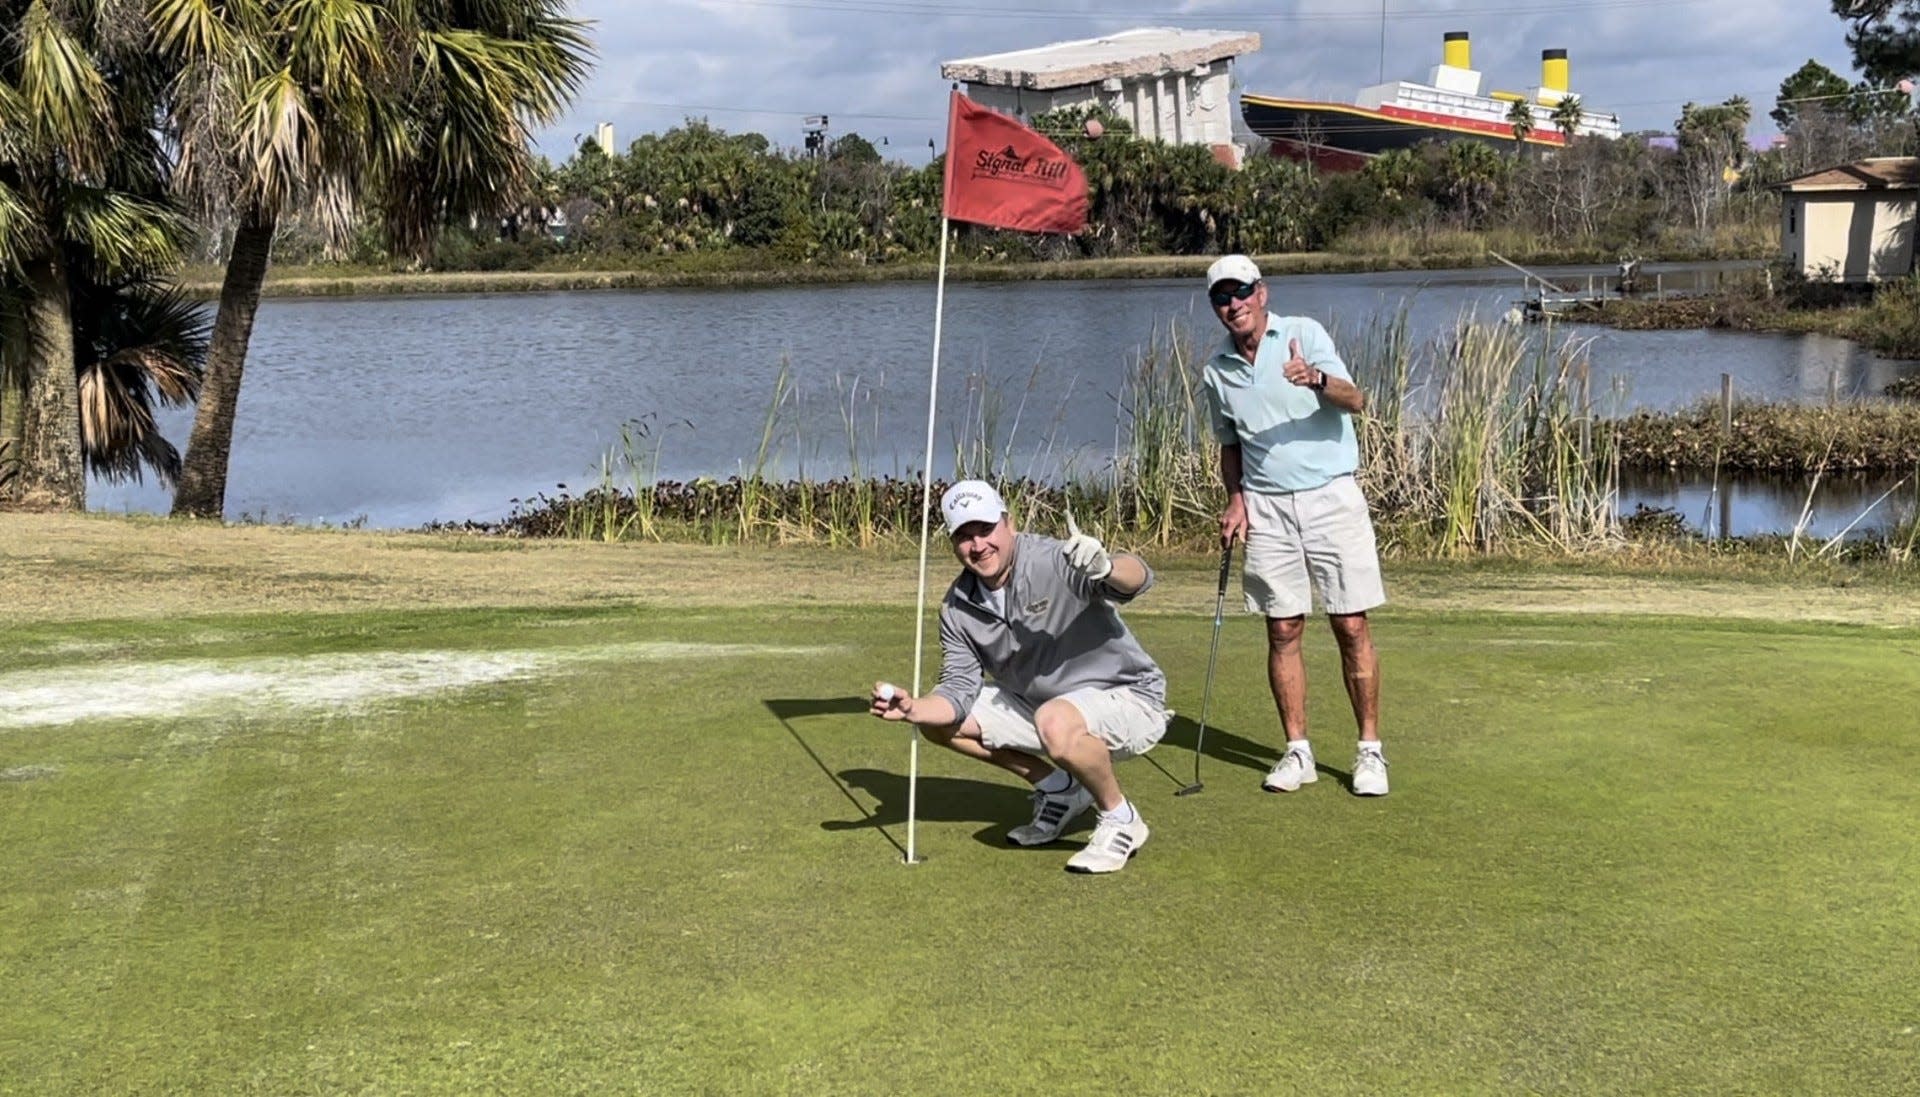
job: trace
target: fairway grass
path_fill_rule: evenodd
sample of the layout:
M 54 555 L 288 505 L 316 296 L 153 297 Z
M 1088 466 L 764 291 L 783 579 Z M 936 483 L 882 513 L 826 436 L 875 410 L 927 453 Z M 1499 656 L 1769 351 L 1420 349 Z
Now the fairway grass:
M 1037 851 L 1002 844 L 1029 808 L 1021 789 L 985 768 L 923 745 L 915 841 L 925 863 L 905 866 L 908 737 L 862 713 L 873 679 L 911 682 L 912 613 L 861 605 L 392 608 L 142 617 L 39 615 L 0 632 L 0 982 L 0 1091 L 26 1093 L 1264 1094 L 1269 1093 L 1911 1093 L 1920 1088 L 1920 835 L 1911 746 L 1920 705 L 1920 630 L 1851 625 L 1393 607 L 1377 615 L 1392 796 L 1363 801 L 1342 789 L 1353 739 L 1327 629 L 1315 621 L 1307 640 L 1321 781 L 1287 797 L 1258 790 L 1278 739 L 1252 618 L 1227 621 L 1206 741 L 1203 795 L 1174 798 L 1188 777 L 1212 623 L 1204 576 L 1192 607 L 1128 615 L 1169 674 L 1178 719 L 1167 744 L 1119 771 L 1154 832 L 1142 854 L 1112 878 L 1062 872 L 1087 827 Z

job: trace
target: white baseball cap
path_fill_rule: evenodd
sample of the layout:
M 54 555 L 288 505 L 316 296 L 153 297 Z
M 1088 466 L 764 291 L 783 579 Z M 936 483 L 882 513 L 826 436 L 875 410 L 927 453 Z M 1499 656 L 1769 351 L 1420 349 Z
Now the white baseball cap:
M 1246 285 L 1250 285 L 1261 280 L 1261 275 L 1258 268 L 1250 258 L 1242 254 L 1232 254 L 1220 258 L 1209 267 L 1206 277 L 1206 285 L 1209 290 L 1221 281 L 1234 281 Z
M 947 528 L 950 533 L 971 522 L 997 523 L 1006 513 L 1006 507 L 1001 497 L 991 485 L 981 480 L 963 480 L 952 485 L 942 497 L 941 507 Z

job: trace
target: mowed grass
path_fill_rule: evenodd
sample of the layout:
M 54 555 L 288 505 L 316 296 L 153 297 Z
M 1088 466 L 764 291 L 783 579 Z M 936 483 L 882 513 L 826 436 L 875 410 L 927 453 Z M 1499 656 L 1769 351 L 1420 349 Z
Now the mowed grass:
M 523 1093 L 1910 1093 L 1920 1087 L 1920 837 L 1912 743 L 1920 705 L 1920 633 L 1855 627 L 1394 611 L 1378 615 L 1393 795 L 1361 801 L 1342 790 L 1353 735 L 1325 626 L 1308 633 L 1321 782 L 1287 797 L 1258 790 L 1278 742 L 1252 618 L 1228 621 L 1197 797 L 1171 795 L 1190 775 L 1211 616 L 1149 613 L 1130 617 L 1170 672 L 1180 720 L 1165 746 L 1121 771 L 1154 836 L 1126 872 L 1094 879 L 1061 871 L 1086 829 L 1048 850 L 1013 850 L 1001 836 L 1029 810 L 1023 790 L 986 769 L 923 745 L 917 844 L 925 863 L 904 866 L 907 736 L 859 711 L 874 677 L 910 682 L 911 620 L 888 608 L 401 612 L 32 625 L 0 634 L 0 1089 L 8 1092 Z M 118 714 L 42 723 L 63 682 L 128 703 Z M 459 689 L 436 688 L 462 661 L 493 660 Z M 140 697 L 189 696 L 168 715 L 141 715 Z

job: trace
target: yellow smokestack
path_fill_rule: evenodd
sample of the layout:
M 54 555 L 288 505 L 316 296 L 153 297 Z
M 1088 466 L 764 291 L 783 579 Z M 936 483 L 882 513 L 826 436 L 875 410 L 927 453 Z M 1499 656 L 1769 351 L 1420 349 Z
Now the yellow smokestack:
M 1552 97 L 1556 100 L 1563 97 L 1569 88 L 1569 66 L 1566 49 L 1548 49 L 1542 51 L 1542 70 L 1541 83 L 1543 88 L 1559 94 Z
M 1464 31 L 1444 32 L 1443 63 L 1448 66 L 1464 70 L 1471 69 L 1469 33 Z

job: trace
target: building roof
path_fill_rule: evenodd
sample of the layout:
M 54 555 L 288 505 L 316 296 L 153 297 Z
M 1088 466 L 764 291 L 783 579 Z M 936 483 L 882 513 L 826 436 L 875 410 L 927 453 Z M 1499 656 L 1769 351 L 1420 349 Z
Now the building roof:
M 1898 190 L 1920 189 L 1920 157 L 1877 157 L 1809 173 L 1778 184 L 1776 189 L 1792 192 L 1833 191 Z
M 943 62 L 940 72 L 943 78 L 977 84 L 1045 90 L 1095 83 L 1106 79 L 1145 76 L 1186 69 L 1258 50 L 1261 42 L 1258 33 L 1174 28 L 1138 28 L 1099 38 L 1057 43 L 1023 50 Z

